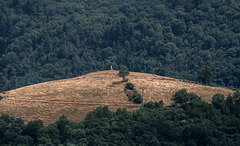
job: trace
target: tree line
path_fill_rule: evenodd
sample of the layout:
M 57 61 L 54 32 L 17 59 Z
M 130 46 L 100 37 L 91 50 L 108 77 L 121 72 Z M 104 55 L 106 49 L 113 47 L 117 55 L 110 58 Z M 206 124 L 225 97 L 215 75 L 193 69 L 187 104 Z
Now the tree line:
M 146 103 L 144 108 L 131 112 L 127 111 L 125 108 L 114 111 L 110 111 L 107 106 L 95 108 L 97 109 L 88 113 L 83 121 L 76 122 L 72 122 L 64 115 L 59 118 L 59 120 L 44 127 L 43 121 L 39 120 L 31 121 L 26 124 L 24 122 L 21 118 L 15 118 L 8 115 L 2 115 L 0 118 L 0 145 L 57 145 L 61 144 L 66 145 L 240 145 L 240 92 L 236 91 L 232 96 L 225 97 L 221 94 L 215 94 L 212 99 L 212 103 L 208 103 L 204 101 L 199 97 L 193 93 L 189 93 L 184 89 L 180 89 L 174 96 L 173 100 L 175 103 L 170 106 L 163 107 L 163 102 L 150 102 Z

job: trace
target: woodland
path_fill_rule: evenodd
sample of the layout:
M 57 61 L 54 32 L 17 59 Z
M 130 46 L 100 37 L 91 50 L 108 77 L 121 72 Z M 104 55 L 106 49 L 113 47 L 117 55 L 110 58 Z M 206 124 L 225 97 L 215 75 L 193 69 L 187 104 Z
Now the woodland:
M 113 65 L 113 69 L 118 70 L 121 65 L 127 66 L 130 71 L 150 73 L 165 76 L 194 81 L 197 81 L 197 76 L 200 70 L 207 66 L 212 70 L 212 83 L 223 86 L 240 87 L 240 0 L 130 0 L 25 0 L 0 0 L 0 91 L 5 91 L 28 85 L 47 81 L 74 77 L 95 71 L 104 70 L 106 64 L 110 63 Z

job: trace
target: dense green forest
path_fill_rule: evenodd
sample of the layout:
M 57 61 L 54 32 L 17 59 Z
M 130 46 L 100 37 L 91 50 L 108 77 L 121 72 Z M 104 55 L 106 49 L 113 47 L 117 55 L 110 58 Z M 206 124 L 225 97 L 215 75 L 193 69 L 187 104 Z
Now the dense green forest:
M 0 90 L 4 91 L 27 85 L 46 81 L 73 77 L 95 71 L 102 70 L 107 63 L 112 63 L 114 69 L 118 69 L 120 65 L 125 65 L 132 71 L 151 73 L 166 76 L 196 81 L 198 72 L 206 65 L 213 71 L 213 83 L 220 85 L 240 87 L 240 4 L 239 0 L 130 0 L 20 0 L 0 0 Z
M 184 98 L 192 99 L 181 102 L 181 106 L 164 107 L 157 102 L 150 102 L 146 104 L 144 108 L 133 112 L 129 112 L 125 109 L 119 109 L 115 112 L 109 110 L 108 107 L 99 107 L 93 111 L 88 113 L 84 121 L 78 122 L 72 122 L 64 115 L 59 118 L 59 120 L 46 126 L 45 127 L 42 120 L 31 121 L 26 126 L 21 118 L 14 118 L 7 115 L 2 115 L 0 118 L 0 145 L 57 145 L 61 144 L 68 145 L 144 145 L 155 145 L 172 146 L 189 145 L 193 146 L 198 145 L 240 145 L 240 92 L 236 91 L 233 96 L 229 96 L 225 99 L 223 95 L 219 94 L 214 95 L 211 104 L 204 102 L 196 95 L 188 92 L 183 89 L 175 93 L 175 100 L 178 101 Z

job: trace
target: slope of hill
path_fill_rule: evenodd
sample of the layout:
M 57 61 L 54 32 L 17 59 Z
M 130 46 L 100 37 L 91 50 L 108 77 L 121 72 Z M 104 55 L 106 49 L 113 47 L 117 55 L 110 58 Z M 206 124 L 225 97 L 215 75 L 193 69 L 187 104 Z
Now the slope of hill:
M 140 105 L 130 102 L 124 92 L 125 83 L 119 83 L 122 79 L 118 75 L 118 71 L 98 71 L 74 78 L 47 82 L 28 86 L 9 91 L 0 95 L 4 97 L 0 102 L 1 109 L 0 114 L 8 114 L 15 117 L 22 117 L 26 122 L 39 119 L 43 120 L 45 124 L 48 124 L 57 121 L 62 114 L 65 114 L 70 120 L 75 121 L 83 120 L 86 114 L 97 107 L 107 105 L 112 110 L 125 107 L 129 110 L 135 110 L 141 107 Z M 225 88 L 215 87 L 211 87 L 193 83 L 185 82 L 181 80 L 151 74 L 131 72 L 129 76 L 128 75 L 129 82 L 133 83 L 138 91 L 140 93 L 142 88 L 144 88 L 145 102 L 163 100 L 166 106 L 171 103 L 171 98 L 174 93 L 180 89 L 185 88 L 190 92 L 195 93 L 200 96 L 206 101 L 210 102 L 213 95 L 219 93 L 226 95 L 234 93 L 232 91 Z

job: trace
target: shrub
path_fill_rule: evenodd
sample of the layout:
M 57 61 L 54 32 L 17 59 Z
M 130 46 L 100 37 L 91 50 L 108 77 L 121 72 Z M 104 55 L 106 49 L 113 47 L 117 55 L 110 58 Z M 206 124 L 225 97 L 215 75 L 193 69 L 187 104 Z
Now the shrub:
M 154 103 L 155 102 L 149 101 L 151 102 L 146 103 L 144 106 L 148 108 L 153 109 L 156 107 Z
M 135 98 L 134 96 L 133 102 L 139 104 L 143 101 L 142 100 L 141 96 L 136 96 Z M 140 95 L 140 94 L 139 93 L 139 95 Z
M 142 99 L 140 94 L 134 89 L 134 85 L 131 83 L 127 83 L 125 86 L 124 90 L 129 99 L 129 101 L 132 101 L 132 99 L 134 103 L 138 103 L 138 104 L 142 102 Z M 128 89 L 130 90 L 127 90 Z
M 127 83 L 125 87 L 126 89 L 133 90 L 134 89 L 134 85 L 131 83 Z
M 158 101 L 160 102 L 155 102 L 155 107 L 158 108 L 162 108 L 164 104 L 163 100 Z
M 140 94 L 138 93 L 136 92 L 138 91 L 134 92 L 134 94 L 132 96 L 133 102 L 138 104 L 142 102 L 142 99 Z

